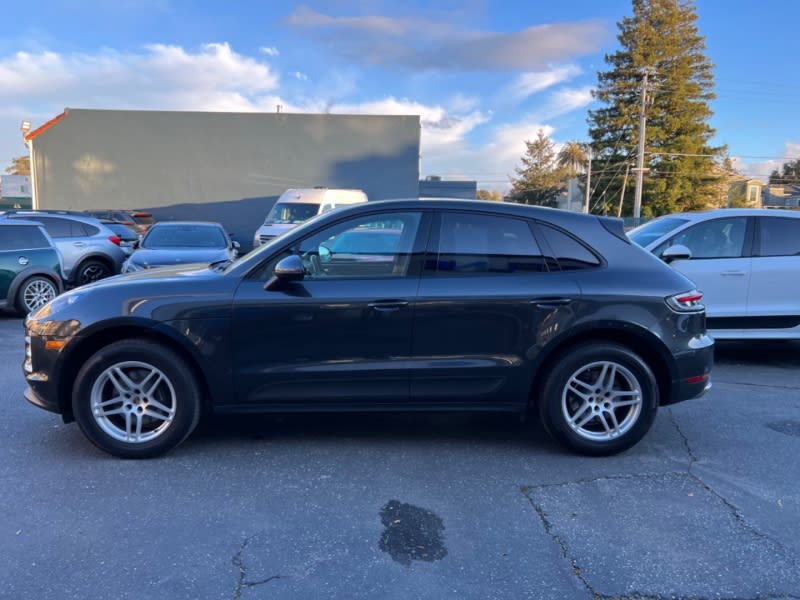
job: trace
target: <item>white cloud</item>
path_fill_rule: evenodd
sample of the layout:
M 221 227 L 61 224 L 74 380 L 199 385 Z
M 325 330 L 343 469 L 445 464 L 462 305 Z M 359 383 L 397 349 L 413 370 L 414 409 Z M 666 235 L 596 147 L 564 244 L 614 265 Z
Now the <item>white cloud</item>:
M 273 46 L 268 47 L 264 46 L 266 47 L 261 47 L 260 46 L 259 51 L 264 54 L 273 57 L 277 56 L 280 54 L 278 49 L 277 48 Z
M 766 183 L 771 173 L 776 170 L 780 173 L 785 163 L 800 158 L 800 143 L 789 141 L 784 145 L 784 151 L 781 158 L 775 158 L 767 160 L 755 162 L 751 162 L 742 157 L 733 156 L 731 158 L 733 165 L 741 174 L 751 178 L 758 179 Z
M 512 99 L 519 101 L 548 88 L 573 78 L 581 73 L 581 69 L 575 65 L 570 64 L 556 67 L 544 71 L 537 71 L 522 73 L 515 80 L 508 88 L 507 93 Z
M 293 76 L 297 79 L 301 81 L 309 81 L 309 77 L 306 74 L 299 71 L 293 71 Z

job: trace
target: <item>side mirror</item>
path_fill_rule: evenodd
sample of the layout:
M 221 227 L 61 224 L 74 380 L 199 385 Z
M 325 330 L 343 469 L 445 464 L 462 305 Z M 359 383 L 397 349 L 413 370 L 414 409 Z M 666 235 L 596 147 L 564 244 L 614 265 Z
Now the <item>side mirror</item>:
M 295 254 L 281 259 L 276 265 L 273 271 L 273 275 L 265 285 L 263 289 L 268 290 L 275 289 L 284 283 L 303 280 L 305 273 L 304 265 L 301 258 Z
M 676 260 L 689 260 L 692 256 L 691 250 L 687 247 L 681 244 L 676 244 L 667 248 L 661 255 L 661 259 L 665 261 L 668 264 Z
M 237 241 L 232 241 L 232 248 L 238 251 L 240 250 L 241 246 L 241 244 Z

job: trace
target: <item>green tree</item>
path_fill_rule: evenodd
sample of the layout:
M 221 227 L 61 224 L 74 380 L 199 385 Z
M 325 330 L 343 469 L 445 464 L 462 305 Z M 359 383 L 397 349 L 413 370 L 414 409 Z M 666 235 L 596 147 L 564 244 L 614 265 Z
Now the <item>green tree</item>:
M 569 178 L 574 177 L 586 171 L 588 160 L 588 154 L 586 145 L 576 141 L 570 141 L 565 143 L 559 151 L 557 157 L 557 161 L 558 165 L 566 169 L 566 173 Z
M 558 194 L 564 189 L 564 170 L 557 165 L 555 146 L 553 141 L 540 129 L 534 141 L 525 141 L 526 147 L 526 152 L 521 159 L 522 164 L 515 169 L 518 177 L 511 180 L 512 185 L 511 194 L 516 201 L 521 203 L 556 207 Z
M 30 159 L 28 155 L 24 155 L 18 157 L 12 158 L 12 164 L 5 169 L 5 174 L 30 176 Z
M 589 131 L 593 153 L 592 178 L 593 194 L 607 192 L 607 198 L 619 197 L 626 167 L 635 161 L 639 135 L 639 116 L 644 74 L 649 74 L 646 94 L 645 171 L 642 201 L 642 216 L 657 216 L 666 213 L 704 208 L 718 200 L 719 174 L 714 161 L 725 149 L 709 145 L 715 132 L 708 123 L 712 113 L 708 103 L 715 98 L 712 65 L 705 55 L 705 40 L 696 26 L 697 14 L 692 0 L 632 0 L 633 16 L 624 18 L 618 25 L 621 49 L 605 57 L 610 70 L 598 73 L 598 87 L 593 96 L 605 106 L 589 112 Z M 623 214 L 632 214 L 633 194 L 626 194 Z
M 502 195 L 499 191 L 495 190 L 491 190 L 491 191 L 483 189 L 477 189 L 477 198 L 482 200 L 501 201 L 503 199 Z
M 777 170 L 773 170 L 769 178 L 769 183 L 778 185 L 785 184 L 800 184 L 800 158 L 783 164 L 781 172 Z

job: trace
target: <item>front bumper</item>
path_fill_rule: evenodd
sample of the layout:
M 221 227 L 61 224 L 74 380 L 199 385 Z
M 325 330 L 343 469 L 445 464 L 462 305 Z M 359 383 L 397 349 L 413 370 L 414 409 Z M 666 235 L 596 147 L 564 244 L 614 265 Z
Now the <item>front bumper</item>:
M 29 386 L 24 392 L 24 396 L 27 401 L 36 406 L 43 409 L 58 414 L 62 414 L 58 404 L 47 400 L 33 389 Z

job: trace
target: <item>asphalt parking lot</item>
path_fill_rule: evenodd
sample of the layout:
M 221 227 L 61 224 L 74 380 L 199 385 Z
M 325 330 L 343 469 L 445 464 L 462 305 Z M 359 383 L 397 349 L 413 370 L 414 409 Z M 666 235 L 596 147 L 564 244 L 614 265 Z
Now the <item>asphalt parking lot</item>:
M 661 410 L 652 431 L 639 445 L 617 457 L 592 459 L 570 455 L 552 443 L 536 423 L 521 423 L 509 416 L 429 415 L 304 416 L 226 419 L 199 431 L 167 457 L 149 461 L 124 461 L 106 456 L 85 441 L 77 427 L 24 401 L 22 320 L 0 314 L 0 436 L 1 441 L 0 599 L 39 599 L 462 598 L 723 598 L 727 599 L 800 598 L 800 467 L 800 343 L 719 343 L 712 391 L 704 398 Z

